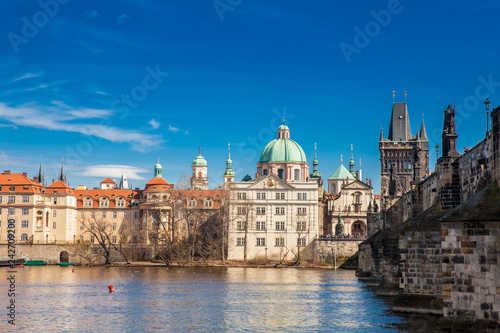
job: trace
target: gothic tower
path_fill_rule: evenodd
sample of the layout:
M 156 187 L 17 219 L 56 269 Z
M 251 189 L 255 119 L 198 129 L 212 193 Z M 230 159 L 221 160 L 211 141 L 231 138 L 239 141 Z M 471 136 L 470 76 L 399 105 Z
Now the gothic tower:
M 415 136 L 411 134 L 410 124 L 406 102 L 402 103 L 393 103 L 390 125 L 387 139 L 385 139 L 382 130 L 380 135 L 379 146 L 381 166 L 381 193 L 382 197 L 397 197 L 410 190 L 412 181 L 421 181 L 429 171 L 429 157 L 428 140 L 425 128 L 425 124 L 422 122 L 421 130 L 417 132 Z

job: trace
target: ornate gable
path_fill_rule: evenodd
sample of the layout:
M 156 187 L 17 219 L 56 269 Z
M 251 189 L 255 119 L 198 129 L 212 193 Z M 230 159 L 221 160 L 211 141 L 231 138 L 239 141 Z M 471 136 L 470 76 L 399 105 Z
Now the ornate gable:
M 356 190 L 368 190 L 373 188 L 357 179 L 356 180 L 344 186 L 343 189 Z
M 248 189 L 286 189 L 284 190 L 294 189 L 294 187 L 284 181 L 272 173 L 271 175 L 260 177 L 255 180 L 255 183 L 249 186 Z

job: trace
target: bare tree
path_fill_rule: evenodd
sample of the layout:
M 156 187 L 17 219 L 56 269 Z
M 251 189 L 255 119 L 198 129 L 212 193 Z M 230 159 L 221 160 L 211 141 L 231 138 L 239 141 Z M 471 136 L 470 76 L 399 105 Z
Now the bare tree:
M 122 247 L 117 247 L 116 244 L 119 237 L 121 238 L 120 232 L 116 232 L 115 224 L 112 223 L 103 218 L 92 217 L 90 218 L 80 218 L 79 221 L 85 230 L 83 234 L 87 233 L 91 235 L 96 242 L 100 245 L 103 251 L 103 255 L 105 259 L 105 265 L 111 263 L 111 250 L 113 249 L 122 255 L 128 264 L 130 263 L 128 257 L 124 251 L 122 251 Z
M 310 225 L 308 216 L 302 213 L 298 213 L 295 218 L 295 222 L 294 226 L 297 236 L 297 251 L 292 250 L 292 253 L 295 253 L 296 257 L 296 264 L 300 264 L 301 258 L 301 252 L 302 248 L 306 246 L 307 235 L 310 233 Z

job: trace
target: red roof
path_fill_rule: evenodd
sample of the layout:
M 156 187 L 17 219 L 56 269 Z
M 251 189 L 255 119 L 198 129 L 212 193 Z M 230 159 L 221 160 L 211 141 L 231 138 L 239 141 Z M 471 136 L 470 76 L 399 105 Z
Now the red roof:
M 113 183 L 114 185 L 115 181 L 114 181 L 108 177 L 107 178 L 100 182 L 101 183 Z
M 116 205 L 116 199 L 120 197 L 124 197 L 126 202 L 124 208 L 129 208 L 131 199 L 135 197 L 135 192 L 132 190 L 108 189 L 94 189 L 90 190 L 74 190 L 75 195 L 77 198 L 77 208 L 101 208 L 99 205 L 99 199 L 102 197 L 107 197 L 109 200 L 109 205 L 105 208 L 119 208 Z M 91 197 L 93 201 L 92 207 L 83 207 L 83 200 L 88 197 Z
M 374 194 L 374 198 L 377 199 L 381 199 L 381 194 Z
M 145 191 L 150 190 L 166 190 L 164 191 L 170 190 L 171 186 L 168 182 L 161 177 L 155 177 L 148 181 L 145 185 Z
M 69 186 L 60 180 L 57 180 L 52 184 L 46 187 L 45 192 L 46 193 L 50 193 L 48 194 L 55 193 L 74 194 L 73 189 Z
M 5 172 L 0 174 L 0 185 L 2 186 L 1 191 L 3 193 L 11 193 L 11 187 L 14 186 L 14 193 L 42 193 L 42 185 L 28 178 L 26 174 Z

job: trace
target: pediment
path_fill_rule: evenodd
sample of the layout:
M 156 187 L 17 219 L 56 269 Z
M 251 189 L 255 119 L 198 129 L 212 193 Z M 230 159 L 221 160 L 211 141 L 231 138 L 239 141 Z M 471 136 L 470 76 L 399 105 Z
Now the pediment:
M 250 189 L 286 189 L 284 190 L 294 189 L 294 187 L 273 174 L 265 176 L 263 176 L 256 179 L 255 178 L 255 183 L 253 184 L 248 187 Z
M 358 180 L 356 180 L 344 186 L 343 189 L 358 190 L 367 190 L 372 188 L 368 185 Z

